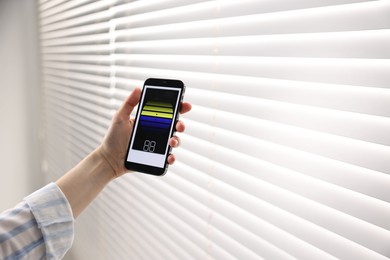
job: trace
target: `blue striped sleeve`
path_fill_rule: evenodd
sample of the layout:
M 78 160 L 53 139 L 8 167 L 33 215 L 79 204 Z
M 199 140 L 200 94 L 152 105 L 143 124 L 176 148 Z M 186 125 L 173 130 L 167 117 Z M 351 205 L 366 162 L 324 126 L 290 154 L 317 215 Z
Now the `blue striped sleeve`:
M 45 253 L 45 248 L 42 234 L 38 228 L 37 223 L 27 203 L 26 202 L 22 202 L 15 207 L 2 213 L 0 216 L 0 259 L 35 259 Z
M 55 183 L 51 183 L 25 198 L 26 203 L 28 204 L 42 234 L 46 250 L 46 259 L 61 259 L 72 245 L 74 236 L 74 220 L 70 206 L 65 196 L 60 189 Z
M 70 206 L 65 196 L 55 183 L 51 183 L 27 197 L 15 207 L 0 214 L 0 259 L 61 259 L 72 245 L 74 234 L 74 220 Z

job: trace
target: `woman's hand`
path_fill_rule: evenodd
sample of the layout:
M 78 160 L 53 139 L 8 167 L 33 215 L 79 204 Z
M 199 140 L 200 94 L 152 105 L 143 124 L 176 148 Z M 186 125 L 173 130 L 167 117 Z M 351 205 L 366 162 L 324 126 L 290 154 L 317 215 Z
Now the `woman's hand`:
M 129 141 L 134 125 L 134 119 L 130 119 L 130 115 L 134 108 L 139 102 L 141 94 L 141 89 L 135 88 L 113 117 L 111 125 L 101 145 L 97 151 L 110 166 L 115 177 L 119 177 L 128 171 L 124 166 L 124 163 Z M 187 102 L 182 102 L 180 114 L 188 113 L 192 108 L 191 104 Z M 180 138 L 174 135 L 169 141 L 169 145 L 174 148 L 180 146 Z M 185 132 L 185 126 L 183 122 L 179 120 L 176 125 L 176 132 Z M 170 154 L 167 160 L 169 164 L 173 164 L 175 160 L 174 154 Z

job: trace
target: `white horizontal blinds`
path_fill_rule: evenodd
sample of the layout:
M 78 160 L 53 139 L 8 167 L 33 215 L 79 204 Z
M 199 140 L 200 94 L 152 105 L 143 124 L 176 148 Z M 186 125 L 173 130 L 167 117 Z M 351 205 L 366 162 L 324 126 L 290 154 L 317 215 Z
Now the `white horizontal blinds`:
M 42 64 L 42 75 L 44 98 L 43 110 L 45 115 L 45 129 L 46 150 L 45 167 L 49 179 L 55 180 L 79 161 L 99 144 L 109 124 L 113 112 L 111 103 L 110 80 L 110 41 L 109 30 L 110 8 L 114 1 L 78 1 L 48 1 L 40 5 L 41 56 Z M 82 228 L 77 228 L 77 239 L 84 241 L 92 241 L 91 244 L 75 242 L 75 250 L 80 243 L 92 259 L 106 259 L 100 250 L 96 250 L 95 246 L 99 244 L 98 215 L 92 206 L 87 215 L 88 219 L 85 223 L 81 222 Z M 78 256 L 84 260 L 84 256 Z
M 47 1 L 39 6 L 40 20 L 42 64 L 42 78 L 44 86 L 44 109 L 46 117 L 47 161 L 48 171 L 56 177 L 62 174 L 89 152 L 99 143 L 109 123 L 112 113 L 110 105 L 110 85 L 109 10 L 112 1 Z
M 386 42 L 388 21 L 385 3 L 364 3 L 307 9 L 298 8 L 284 12 L 258 14 L 253 6 L 248 9 L 247 18 L 224 16 L 224 7 L 233 10 L 244 10 L 245 2 L 224 2 L 217 3 L 202 3 L 116 20 L 116 75 L 118 81 L 146 77 L 153 71 L 158 76 L 181 76 L 191 87 L 188 96 L 198 107 L 192 113 L 188 131 L 190 135 L 184 145 L 189 150 L 181 152 L 183 162 L 187 167 L 211 174 L 199 185 L 204 192 L 217 193 L 208 201 L 201 200 L 206 206 L 216 210 L 208 223 L 215 233 L 222 232 L 225 236 L 214 235 L 206 251 L 211 254 L 216 244 L 232 257 L 247 258 L 256 255 L 268 257 L 283 253 L 300 258 L 312 258 L 326 255 L 344 258 L 375 257 L 387 253 L 383 241 L 389 241 L 387 222 L 388 212 L 387 172 L 389 151 L 386 146 L 388 122 L 385 117 L 389 92 L 385 89 L 371 89 L 387 86 L 387 64 L 378 50 L 386 51 Z M 180 174 L 187 182 L 169 187 L 179 190 L 173 192 L 174 201 L 189 211 L 194 212 L 187 202 L 179 204 L 177 197 L 188 194 L 189 186 L 197 182 L 186 175 Z M 263 228 L 254 229 L 261 221 L 271 226 L 266 236 Z M 192 19 L 191 14 L 202 9 L 203 20 Z M 360 22 L 362 14 L 376 19 L 364 23 Z M 227 221 L 234 217 L 233 211 L 239 211 L 235 220 L 236 225 Z M 253 225 L 241 224 L 251 216 Z M 206 155 L 194 160 L 195 153 Z M 282 240 L 286 241 L 284 247 L 277 247 Z M 176 16 L 178 24 L 172 22 L 172 16 Z M 196 171 L 196 179 L 200 179 L 200 173 Z M 232 245 L 226 235 L 234 240 Z
M 386 1 L 310 1 L 304 0 L 278 1 L 194 1 L 162 0 L 156 1 L 49 1 L 41 4 L 42 59 L 45 97 L 48 171 L 60 174 L 97 145 L 108 124 L 113 108 L 117 108 L 133 87 L 140 86 L 147 77 L 179 78 L 187 84 L 186 99 L 194 104 L 193 111 L 185 117 L 187 128 L 181 149 L 175 151 L 179 159 L 163 178 L 132 174 L 115 181 L 78 221 L 79 234 L 76 238 L 74 253 L 82 258 L 107 259 L 383 259 L 389 258 L 390 226 L 390 154 L 389 83 L 390 3 Z

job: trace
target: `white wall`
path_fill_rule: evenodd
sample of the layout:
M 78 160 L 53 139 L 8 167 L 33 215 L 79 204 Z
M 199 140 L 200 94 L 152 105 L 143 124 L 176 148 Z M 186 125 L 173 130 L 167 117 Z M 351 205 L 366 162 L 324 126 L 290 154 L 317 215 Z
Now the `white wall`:
M 39 97 L 38 70 L 37 34 L 35 1 L 11 0 L 0 0 L 0 121 L 0 162 L 1 166 L 0 177 L 0 211 L 12 206 L 19 201 L 27 194 L 42 185 L 42 180 L 39 167 L 38 124 L 39 126 L 38 107 Z

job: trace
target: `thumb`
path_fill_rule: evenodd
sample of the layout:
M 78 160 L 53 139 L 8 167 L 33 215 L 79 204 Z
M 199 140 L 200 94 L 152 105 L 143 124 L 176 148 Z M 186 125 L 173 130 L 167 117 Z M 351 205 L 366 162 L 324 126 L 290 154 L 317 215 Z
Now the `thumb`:
M 132 92 L 127 98 L 124 102 L 120 108 L 117 113 L 119 115 L 117 116 L 129 118 L 131 113 L 136 105 L 138 104 L 141 96 L 141 92 L 140 88 L 136 87 Z

